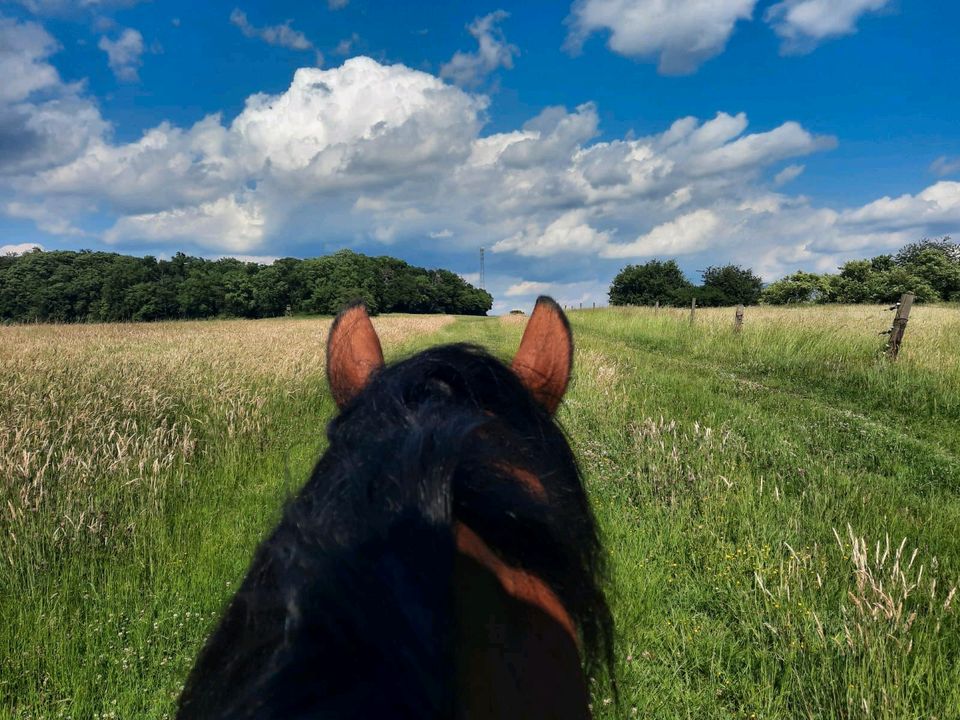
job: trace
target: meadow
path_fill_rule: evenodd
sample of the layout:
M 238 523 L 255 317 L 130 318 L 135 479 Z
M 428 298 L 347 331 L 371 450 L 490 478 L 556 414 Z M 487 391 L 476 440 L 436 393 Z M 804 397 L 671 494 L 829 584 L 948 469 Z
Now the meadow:
M 915 306 L 898 363 L 887 363 L 880 351 L 892 314 L 872 305 L 792 308 L 748 308 L 743 332 L 732 333 L 732 309 L 699 310 L 693 324 L 682 310 L 608 309 L 570 312 L 577 345 L 574 379 L 559 415 L 578 456 L 609 553 L 610 595 L 617 623 L 617 700 L 601 677 L 594 681 L 594 711 L 597 718 L 960 718 L 960 322 L 960 309 Z M 257 542 L 277 519 L 282 501 L 301 484 L 324 445 L 324 426 L 335 411 L 322 374 L 326 319 L 0 327 L 0 718 L 171 718 L 177 693 L 207 632 L 241 577 Z M 389 361 L 440 342 L 475 341 L 507 360 L 519 342 L 524 319 L 384 315 L 375 320 Z

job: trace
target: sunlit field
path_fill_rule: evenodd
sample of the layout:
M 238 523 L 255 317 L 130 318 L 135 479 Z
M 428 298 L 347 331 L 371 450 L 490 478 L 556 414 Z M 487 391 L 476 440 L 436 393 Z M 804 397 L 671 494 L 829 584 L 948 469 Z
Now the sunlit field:
M 898 363 L 887 362 L 881 351 L 892 314 L 876 306 L 782 309 L 748 308 L 742 333 L 733 333 L 733 309 L 688 311 L 643 309 L 571 311 L 577 349 L 574 381 L 558 416 L 575 446 L 609 553 L 610 592 L 617 623 L 617 699 L 603 679 L 596 679 L 593 708 L 597 718 L 960 718 L 960 623 L 956 587 L 960 578 L 960 309 L 915 306 Z M 327 319 L 281 319 L 120 325 L 0 327 L 0 718 L 171 718 L 175 699 L 196 652 L 244 572 L 254 546 L 278 517 L 282 500 L 301 484 L 324 445 L 324 426 L 335 410 L 325 385 L 323 359 Z M 387 316 L 375 320 L 389 361 L 438 342 L 475 341 L 507 359 L 518 344 L 524 319 Z

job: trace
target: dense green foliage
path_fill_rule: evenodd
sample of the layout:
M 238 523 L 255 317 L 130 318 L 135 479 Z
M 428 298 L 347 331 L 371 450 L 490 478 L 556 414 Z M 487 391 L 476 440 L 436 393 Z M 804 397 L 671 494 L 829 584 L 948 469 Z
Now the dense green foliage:
M 896 301 L 905 292 L 914 292 L 917 302 L 946 301 L 960 301 L 960 245 L 945 238 L 937 240 L 925 240 L 907 245 L 895 256 L 883 255 L 867 260 L 855 260 L 845 263 L 838 274 L 817 274 L 798 272 L 771 284 L 763 290 L 762 300 L 770 304 L 783 304 L 808 302 L 827 303 L 883 303 Z
M 718 307 L 739 304 L 750 305 L 755 304 L 759 301 L 763 284 L 761 278 L 753 273 L 751 269 L 745 269 L 735 265 L 730 264 L 720 267 L 709 267 L 703 273 L 703 284 L 697 295 L 698 304 L 702 306 Z
M 370 257 L 344 250 L 329 256 L 303 260 L 285 257 L 268 266 L 228 258 L 212 261 L 178 253 L 170 260 L 88 251 L 64 251 L 42 252 L 38 250 L 19 256 L 0 256 L 0 319 L 21 322 L 98 322 L 204 318 L 223 316 L 261 318 L 293 313 L 335 314 L 345 303 L 361 298 L 373 312 L 446 313 L 483 316 L 492 306 L 491 294 L 473 287 L 451 271 L 422 269 L 390 257 Z
M 696 297 L 698 306 L 715 307 L 762 302 L 774 305 L 801 303 L 839 303 L 850 304 L 895 302 L 905 291 L 914 293 L 918 302 L 960 301 L 960 245 L 946 238 L 928 239 L 906 245 L 895 255 L 882 255 L 869 259 L 849 261 L 842 266 L 838 274 L 818 274 L 799 271 L 763 287 L 762 280 L 751 271 L 732 264 L 719 267 L 710 267 L 703 271 L 703 284 L 697 287 L 687 280 L 675 261 L 653 260 L 641 265 L 628 265 L 614 278 L 609 291 L 610 305 L 645 305 L 686 306 Z
M 653 260 L 641 265 L 628 265 L 618 273 L 612 282 L 609 292 L 610 305 L 653 305 L 657 303 L 664 305 L 680 305 L 689 301 L 689 294 L 693 286 L 685 277 L 675 260 L 662 261 Z
M 741 304 L 754 304 L 759 300 L 763 281 L 749 270 L 736 265 L 712 266 L 703 271 L 703 285 L 695 286 L 687 280 L 674 260 L 663 261 L 653 260 L 641 265 L 629 265 L 619 272 L 612 282 L 609 292 L 610 304 L 639 306 L 659 304 L 665 306 L 687 306 L 695 297 L 699 306 L 714 307 Z

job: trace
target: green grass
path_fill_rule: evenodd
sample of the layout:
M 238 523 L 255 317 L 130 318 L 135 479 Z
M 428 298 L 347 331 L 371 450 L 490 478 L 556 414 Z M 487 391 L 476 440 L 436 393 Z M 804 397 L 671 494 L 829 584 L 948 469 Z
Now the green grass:
M 949 595 L 960 579 L 960 311 L 915 307 L 899 363 L 890 364 L 878 353 L 891 317 L 879 308 L 749 309 L 743 333 L 731 333 L 732 311 L 699 311 L 692 326 L 684 312 L 641 310 L 571 312 L 577 347 L 575 378 L 559 415 L 578 455 L 610 555 L 611 597 L 616 615 L 618 707 L 599 681 L 593 704 L 596 717 L 721 718 L 960 718 L 960 598 Z M 302 358 L 309 320 L 230 324 L 244 339 L 214 352 L 177 353 L 184 338 L 221 332 L 215 323 L 178 324 L 173 337 L 134 325 L 107 337 L 73 337 L 67 351 L 47 352 L 54 338 L 41 335 L 24 351 L 23 334 L 43 329 L 0 329 L 0 422 L 0 503 L 5 505 L 0 551 L 0 718 L 168 717 L 185 673 L 223 603 L 242 576 L 252 550 L 277 517 L 280 500 L 302 481 L 323 445 L 323 428 L 333 411 L 316 357 Z M 523 322 L 463 318 L 451 325 L 387 339 L 388 355 L 396 357 L 437 342 L 472 340 L 509 359 L 519 340 Z M 100 432 L 107 417 L 119 425 L 116 433 Z M 133 387 L 140 403 L 123 403 Z M 91 356 L 108 359 L 87 368 Z M 269 362 L 247 362 L 265 353 Z

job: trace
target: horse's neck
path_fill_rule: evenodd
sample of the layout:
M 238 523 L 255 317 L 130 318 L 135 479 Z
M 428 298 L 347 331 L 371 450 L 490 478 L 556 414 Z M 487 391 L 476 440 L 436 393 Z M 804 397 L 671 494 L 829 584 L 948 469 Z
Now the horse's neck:
M 457 720 L 505 720 L 535 718 L 539 720 L 584 720 L 589 718 L 588 694 L 576 643 L 567 628 L 544 609 L 506 592 L 496 574 L 478 560 L 460 552 L 456 557 L 454 570 L 457 668 Z

